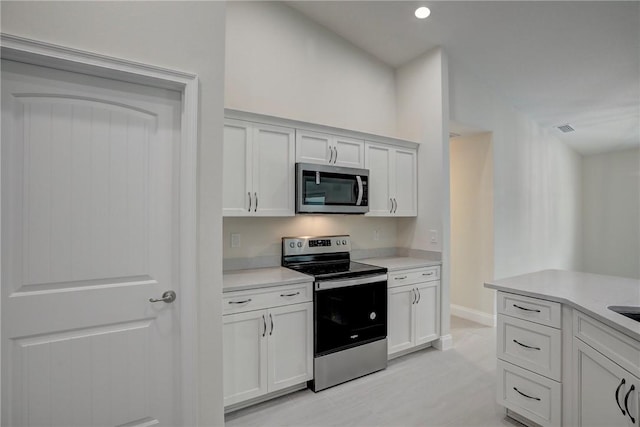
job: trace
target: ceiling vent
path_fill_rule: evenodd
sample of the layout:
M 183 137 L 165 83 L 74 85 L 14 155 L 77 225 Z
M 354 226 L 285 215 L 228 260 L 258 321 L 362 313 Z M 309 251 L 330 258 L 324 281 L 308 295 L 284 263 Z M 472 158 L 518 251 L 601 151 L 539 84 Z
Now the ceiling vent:
M 567 133 L 575 131 L 575 130 L 572 126 L 568 124 L 564 124 L 564 125 L 557 126 L 557 130 L 558 129 L 564 133 Z

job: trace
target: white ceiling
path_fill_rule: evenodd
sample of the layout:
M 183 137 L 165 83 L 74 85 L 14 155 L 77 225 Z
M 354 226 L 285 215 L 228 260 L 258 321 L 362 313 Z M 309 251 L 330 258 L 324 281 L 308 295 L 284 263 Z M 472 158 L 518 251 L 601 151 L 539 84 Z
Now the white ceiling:
M 291 1 L 287 3 L 305 15 L 393 67 L 401 65 L 436 46 L 443 46 L 453 67 L 459 64 L 490 86 L 518 109 L 546 128 L 568 123 L 575 127 L 575 132 L 566 134 L 554 129 L 559 138 L 583 154 L 588 154 L 640 145 L 640 2 L 552 1 Z M 427 20 L 418 20 L 412 15 L 418 5 L 427 5 L 433 12 Z

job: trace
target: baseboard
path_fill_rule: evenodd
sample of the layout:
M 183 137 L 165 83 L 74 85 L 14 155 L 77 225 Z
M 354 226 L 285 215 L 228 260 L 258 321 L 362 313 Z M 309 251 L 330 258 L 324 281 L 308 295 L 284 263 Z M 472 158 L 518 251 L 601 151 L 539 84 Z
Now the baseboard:
M 442 336 L 433 342 L 433 347 L 439 350 L 444 351 L 451 349 L 453 346 L 453 341 L 451 333 L 446 335 Z
M 493 315 L 473 309 L 453 304 L 450 304 L 450 314 L 459 317 L 478 323 L 488 326 L 496 326 L 497 320 L 495 315 Z

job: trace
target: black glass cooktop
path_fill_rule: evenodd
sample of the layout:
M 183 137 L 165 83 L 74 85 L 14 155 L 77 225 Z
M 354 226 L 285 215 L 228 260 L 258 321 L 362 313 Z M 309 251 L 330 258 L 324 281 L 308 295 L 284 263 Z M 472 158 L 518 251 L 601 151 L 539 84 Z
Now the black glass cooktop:
M 352 261 L 341 261 L 337 262 L 309 263 L 291 265 L 287 265 L 287 267 L 302 273 L 314 276 L 316 280 L 322 280 L 357 277 L 361 276 L 377 274 L 383 274 L 387 272 L 386 268 Z

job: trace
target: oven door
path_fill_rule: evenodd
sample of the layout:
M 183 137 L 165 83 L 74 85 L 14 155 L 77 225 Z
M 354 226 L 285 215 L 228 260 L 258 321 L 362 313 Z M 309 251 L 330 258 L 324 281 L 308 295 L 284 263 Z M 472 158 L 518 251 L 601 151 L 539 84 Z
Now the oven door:
M 386 274 L 345 280 L 329 280 L 315 283 L 314 291 L 314 352 L 316 357 L 353 347 L 385 338 L 387 334 L 387 276 Z
M 296 213 L 329 213 L 362 214 L 368 212 L 368 170 L 315 164 L 296 163 Z

